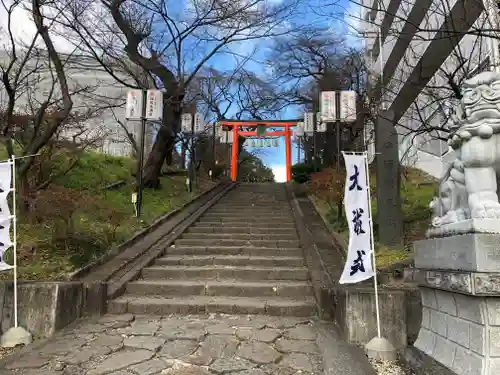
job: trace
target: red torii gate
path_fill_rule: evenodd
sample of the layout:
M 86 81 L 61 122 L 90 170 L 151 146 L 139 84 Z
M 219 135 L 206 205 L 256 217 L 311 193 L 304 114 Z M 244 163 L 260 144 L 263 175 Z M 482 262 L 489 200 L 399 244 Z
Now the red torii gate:
M 257 130 L 251 131 L 243 131 L 239 129 L 242 127 L 256 127 L 260 126 L 271 127 L 282 127 L 285 129 L 280 131 L 266 132 L 263 136 L 285 136 L 286 171 L 287 181 L 291 181 L 291 167 L 292 161 L 291 138 L 293 131 L 289 128 L 296 126 L 298 122 L 303 120 L 274 120 L 260 121 L 252 120 L 248 121 L 242 120 L 225 120 L 220 122 L 220 126 L 228 128 L 232 128 L 233 135 L 233 139 L 231 163 L 231 180 L 236 182 L 238 169 L 238 142 L 239 136 L 248 137 L 254 137 L 259 136 Z

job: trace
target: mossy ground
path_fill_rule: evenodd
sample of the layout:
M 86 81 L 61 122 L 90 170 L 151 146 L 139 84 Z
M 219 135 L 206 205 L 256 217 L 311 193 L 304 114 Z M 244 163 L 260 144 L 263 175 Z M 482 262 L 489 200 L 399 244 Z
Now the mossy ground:
M 75 190 L 81 192 L 83 202 L 72 218 L 70 236 L 54 236 L 63 226 L 63 232 L 68 233 L 67 223 L 54 219 L 54 215 L 44 218 L 43 213 L 31 214 L 18 213 L 18 271 L 20 279 L 31 280 L 59 280 L 67 278 L 68 274 L 92 261 L 114 246 L 125 241 L 159 217 L 181 206 L 200 192 L 214 185 L 211 181 L 200 180 L 192 193 L 187 192 L 184 176 L 161 177 L 161 189 L 145 189 L 141 220 L 137 220 L 131 199 L 135 186 L 132 174 L 135 167 L 135 161 L 129 158 L 108 156 L 95 153 L 85 153 L 79 161 L 78 165 L 67 174 L 57 179 L 48 187 L 48 193 L 52 190 L 60 192 Z M 112 190 L 103 189 L 104 187 L 121 180 L 127 181 L 124 185 Z M 59 158 L 57 168 L 63 168 L 67 161 L 63 158 Z M 12 277 L 9 272 L 3 272 L 0 277 L 4 279 Z M 62 203 L 55 200 L 49 204 L 56 206 Z M 7 261 L 11 261 L 10 249 L 6 256 Z M 58 210 L 64 211 L 65 207 L 57 207 Z

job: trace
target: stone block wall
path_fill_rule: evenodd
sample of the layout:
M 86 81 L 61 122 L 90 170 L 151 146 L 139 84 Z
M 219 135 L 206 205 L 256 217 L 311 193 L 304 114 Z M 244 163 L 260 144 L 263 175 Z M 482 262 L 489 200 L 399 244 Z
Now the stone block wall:
M 46 338 L 52 336 L 55 332 L 83 316 L 90 315 L 99 315 L 105 312 L 106 306 L 106 285 L 101 283 L 87 284 L 80 282 L 19 282 L 18 287 L 18 324 L 25 328 L 36 338 Z M 0 335 L 14 325 L 14 317 L 13 282 L 0 282 Z
M 458 375 L 493 375 L 500 374 L 500 297 L 481 297 L 428 288 L 421 288 L 422 302 L 422 323 L 419 335 L 414 346 L 452 370 Z
M 375 310 L 375 298 L 374 289 L 369 287 L 364 288 L 352 286 L 350 287 L 339 287 L 336 291 L 336 320 L 348 342 L 363 345 L 367 343 L 377 335 L 377 326 Z M 407 338 L 406 297 L 404 291 L 394 290 L 387 290 L 381 289 L 379 292 L 379 300 L 382 335 L 389 340 L 394 347 L 398 350 L 404 349 L 407 345 Z

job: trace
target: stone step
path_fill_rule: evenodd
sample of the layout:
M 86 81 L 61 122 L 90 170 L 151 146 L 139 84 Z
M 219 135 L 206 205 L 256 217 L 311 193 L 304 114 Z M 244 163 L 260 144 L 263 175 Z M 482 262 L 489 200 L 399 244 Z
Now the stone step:
M 139 295 L 185 296 L 190 295 L 252 297 L 296 297 L 312 295 L 312 287 L 310 283 L 306 281 L 288 281 L 276 280 L 254 281 L 245 281 L 234 279 L 221 279 L 219 280 L 139 280 L 128 283 L 126 289 L 127 293 Z
M 234 228 L 250 228 L 253 230 L 260 228 L 280 229 L 284 229 L 288 230 L 291 229 L 296 230 L 296 226 L 293 222 L 285 223 L 281 222 L 263 223 L 262 221 L 254 222 L 246 222 L 242 221 L 240 222 L 236 222 L 216 221 L 200 220 L 192 226 L 195 227 L 206 227 L 225 228 L 229 227 Z
M 246 247 L 230 246 L 181 246 L 175 245 L 175 247 L 170 247 L 166 249 L 166 255 L 235 255 L 258 256 L 287 256 L 302 257 L 303 255 L 301 248 L 297 247 L 286 248 L 266 247 L 256 247 L 250 246 Z
M 214 313 L 233 314 L 262 314 L 274 316 L 284 316 L 307 317 L 315 315 L 316 311 L 316 304 L 312 297 L 296 299 L 276 298 L 261 298 L 227 297 L 195 296 L 168 298 L 161 296 L 141 296 L 125 295 L 109 302 L 108 309 L 108 314 L 120 314 L 127 313 L 141 315 L 197 314 L 210 314 Z
M 309 278 L 307 268 L 303 267 L 258 267 L 249 265 L 245 266 L 217 266 L 213 265 L 205 266 L 166 266 L 157 265 L 142 269 L 142 277 L 146 280 L 154 279 L 173 280 L 178 279 L 182 280 L 189 279 L 228 279 L 251 280 L 278 280 L 307 281 Z
M 180 239 L 175 241 L 175 246 L 222 246 L 253 247 L 253 246 L 257 247 L 282 248 L 299 248 L 301 243 L 297 240 L 249 240 L 227 239 L 223 239 L 211 238 L 203 239 Z
M 241 209 L 243 210 L 227 211 L 211 210 L 204 214 L 204 216 L 213 217 L 229 218 L 252 217 L 266 217 L 275 218 L 292 217 L 292 212 L 283 210 L 279 211 L 250 210 L 245 210 Z
M 262 213 L 250 211 L 241 211 L 229 213 L 230 212 L 212 212 L 211 210 L 206 213 L 202 216 L 207 218 L 215 217 L 225 219 L 238 219 L 242 218 L 246 219 L 248 218 L 252 218 L 256 219 L 264 217 L 268 220 L 271 219 L 280 220 L 287 217 L 293 218 L 291 212 L 277 212 L 273 213 L 269 212 L 266 213 L 262 212 Z
M 215 210 L 219 210 L 223 211 L 226 210 L 230 211 L 240 209 L 248 210 L 252 209 L 259 210 L 269 210 L 271 211 L 276 210 L 280 211 L 281 210 L 290 210 L 290 205 L 286 202 L 267 203 L 257 202 L 250 204 L 247 202 L 240 204 L 234 204 L 230 202 L 219 202 L 210 209 Z
M 214 240 L 214 239 L 221 240 L 253 240 L 277 241 L 298 240 L 297 234 L 293 233 L 277 233 L 279 234 L 271 233 L 266 234 L 250 233 L 252 234 L 244 233 L 197 233 L 187 232 L 182 235 L 182 239 Z
M 155 261 L 155 265 L 159 266 L 164 265 L 197 266 L 207 266 L 211 265 L 218 266 L 225 266 L 229 265 L 236 266 L 287 267 L 301 267 L 305 264 L 302 256 L 260 256 L 238 255 L 220 255 L 216 256 L 212 255 L 172 255 L 160 258 Z
M 226 205 L 222 206 L 216 205 L 210 208 L 209 212 L 213 211 L 223 213 L 232 213 L 240 211 L 245 211 L 268 212 L 275 212 L 279 213 L 288 212 L 292 212 L 289 204 L 284 205 L 268 206 L 251 206 L 247 203 L 245 206 L 241 205 L 235 206 L 230 205 Z
M 279 226 L 284 224 L 288 226 L 295 224 L 293 217 L 286 216 L 278 219 L 274 218 L 264 217 L 243 217 L 231 218 L 216 216 L 202 216 L 197 222 L 204 223 L 208 222 L 215 223 L 233 223 L 238 224 L 253 225 L 257 224 L 267 226 Z
M 207 234 L 215 233 L 228 234 L 234 233 L 235 234 L 273 234 L 277 235 L 282 234 L 288 234 L 293 233 L 296 237 L 296 230 L 294 227 L 286 228 L 274 228 L 259 226 L 248 227 L 240 226 L 242 227 L 222 226 L 205 226 L 198 224 L 193 226 L 188 229 L 188 233 Z

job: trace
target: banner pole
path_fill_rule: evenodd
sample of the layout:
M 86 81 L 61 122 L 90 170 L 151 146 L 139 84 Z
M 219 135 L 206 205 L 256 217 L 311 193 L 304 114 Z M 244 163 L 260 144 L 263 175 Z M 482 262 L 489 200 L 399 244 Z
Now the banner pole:
M 11 158 L 12 168 L 12 183 L 13 215 L 13 269 L 14 307 L 14 327 L 18 328 L 18 304 L 17 281 L 17 225 L 16 202 L 16 178 L 15 157 L 13 154 Z
M 367 183 L 367 188 L 368 202 L 369 214 L 371 245 L 372 261 L 372 265 L 374 273 L 373 277 L 374 283 L 375 302 L 376 308 L 377 334 L 377 337 L 381 337 L 380 313 L 379 306 L 378 283 L 377 276 L 376 261 L 374 241 L 372 210 L 371 198 L 370 179 L 368 165 L 368 158 L 367 152 L 363 152 L 365 159 L 364 157 L 366 175 Z

